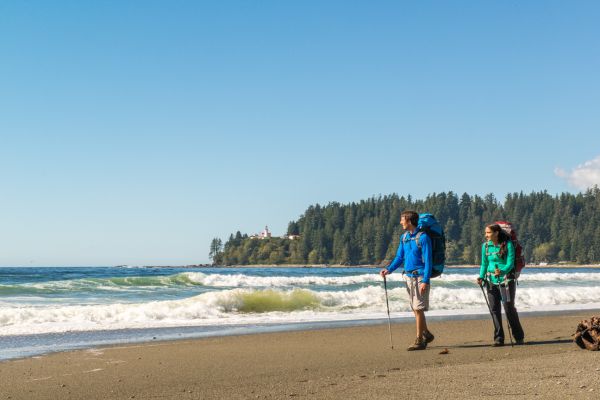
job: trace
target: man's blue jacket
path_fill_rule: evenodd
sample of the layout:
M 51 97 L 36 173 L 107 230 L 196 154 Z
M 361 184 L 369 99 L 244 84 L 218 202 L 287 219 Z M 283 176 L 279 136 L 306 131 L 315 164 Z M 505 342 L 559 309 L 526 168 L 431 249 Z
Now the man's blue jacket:
M 429 285 L 432 269 L 432 249 L 431 240 L 428 235 L 424 232 L 420 234 L 418 239 L 421 246 L 421 249 L 417 243 L 417 233 L 416 229 L 412 234 L 407 231 L 401 236 L 400 241 L 395 258 L 386 269 L 391 273 L 403 264 L 404 266 L 404 272 L 408 275 L 415 277 L 423 277 L 422 282 Z

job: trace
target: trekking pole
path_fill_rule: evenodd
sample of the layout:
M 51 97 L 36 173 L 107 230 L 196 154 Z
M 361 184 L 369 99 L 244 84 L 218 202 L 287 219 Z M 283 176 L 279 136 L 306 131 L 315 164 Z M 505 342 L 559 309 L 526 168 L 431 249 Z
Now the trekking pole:
M 501 296 L 501 298 L 503 305 L 507 322 L 507 325 L 509 333 L 509 337 L 511 345 L 511 347 L 514 347 L 512 335 L 512 331 L 511 329 L 510 322 L 508 319 L 508 315 L 506 309 L 506 305 L 507 301 L 506 297 L 506 291 L 510 289 L 505 285 L 503 288 L 500 283 L 499 285 L 499 289 Z M 502 290 L 504 287 L 504 291 Z
M 509 337 L 511 345 L 511 347 L 514 347 L 514 345 L 513 341 L 511 328 L 510 323 L 508 320 L 508 315 L 507 318 L 507 324 L 509 333 Z M 506 315 L 506 312 L 505 313 Z
M 387 308 L 388 322 L 389 333 L 391 349 L 393 350 L 392 332 L 391 327 L 391 322 L 389 306 L 388 294 L 387 289 L 387 284 L 386 277 L 387 276 L 383 275 L 384 286 L 386 303 Z
M 483 286 L 481 283 L 479 286 L 481 289 L 489 311 L 492 318 L 493 321 L 494 316 L 492 311 L 486 294 L 483 288 Z

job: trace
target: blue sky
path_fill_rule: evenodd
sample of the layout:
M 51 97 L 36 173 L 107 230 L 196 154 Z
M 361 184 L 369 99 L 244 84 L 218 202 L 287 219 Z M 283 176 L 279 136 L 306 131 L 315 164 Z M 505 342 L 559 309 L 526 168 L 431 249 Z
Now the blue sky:
M 158 265 L 208 262 L 208 245 L 212 237 L 227 238 L 231 232 L 256 233 L 267 224 L 277 236 L 312 203 L 360 201 L 373 195 L 395 193 L 419 197 L 442 191 L 475 194 L 495 193 L 501 199 L 510 191 L 576 192 L 600 181 L 600 50 L 600 3 L 589 1 L 460 2 L 244 1 L 201 2 L 193 1 L 13 1 L 0 4 L 0 265 Z

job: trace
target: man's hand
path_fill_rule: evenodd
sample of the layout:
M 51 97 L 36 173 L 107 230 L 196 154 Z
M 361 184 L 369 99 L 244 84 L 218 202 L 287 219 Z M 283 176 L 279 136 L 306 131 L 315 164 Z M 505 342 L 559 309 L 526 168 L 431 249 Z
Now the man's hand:
M 383 277 L 390 274 L 390 272 L 386 269 L 385 268 L 380 271 L 380 275 Z
M 422 282 L 419 286 L 419 290 L 421 295 L 424 295 L 425 291 L 426 291 L 428 286 L 429 286 L 429 284 L 423 283 Z
M 501 273 L 500 269 L 496 267 L 495 270 L 494 274 L 497 278 L 498 277 L 502 274 Z
M 482 286 L 483 280 L 482 278 L 478 277 L 477 280 L 477 284 L 478 286 Z

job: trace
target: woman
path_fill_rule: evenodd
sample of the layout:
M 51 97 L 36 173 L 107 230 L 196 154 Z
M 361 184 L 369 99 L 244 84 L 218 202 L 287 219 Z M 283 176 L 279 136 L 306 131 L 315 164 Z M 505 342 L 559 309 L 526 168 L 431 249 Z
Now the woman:
M 506 316 L 517 345 L 524 344 L 524 333 L 520 323 L 517 311 L 514 305 L 516 285 L 514 277 L 514 270 L 515 252 L 513 243 L 508 234 L 504 232 L 500 226 L 496 224 L 486 225 L 485 232 L 486 241 L 482 246 L 482 260 L 477 284 L 481 286 L 485 282 L 490 307 L 493 315 L 494 331 L 494 341 L 493 346 L 503 346 L 505 338 L 502 323 L 501 304 L 503 302 Z

